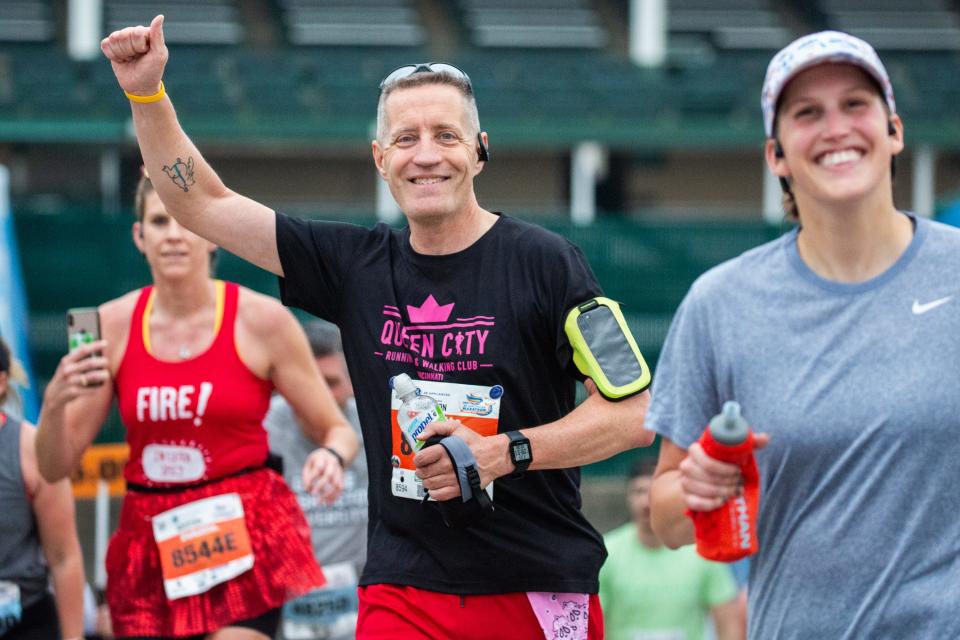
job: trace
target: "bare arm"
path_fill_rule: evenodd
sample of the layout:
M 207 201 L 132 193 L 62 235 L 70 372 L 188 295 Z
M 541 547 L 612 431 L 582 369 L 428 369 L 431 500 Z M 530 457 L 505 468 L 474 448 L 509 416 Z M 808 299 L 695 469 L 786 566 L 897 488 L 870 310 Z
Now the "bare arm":
M 716 606 L 711 609 L 712 617 L 716 628 L 717 640 L 744 640 L 746 636 L 746 615 L 745 594 L 741 591 L 735 598 L 725 603 Z
M 228 189 L 182 130 L 168 96 L 155 102 L 147 103 L 130 102 L 138 141 L 147 171 L 160 198 L 169 213 L 183 226 L 258 266 L 278 275 L 283 276 L 276 245 L 275 213 L 267 207 Z M 156 16 L 149 27 L 129 27 L 112 33 L 101 42 L 101 50 L 110 61 L 121 88 L 134 95 L 150 96 L 158 92 L 168 56 L 163 36 L 163 16 Z
M 82 556 L 76 529 L 74 502 L 69 480 L 65 478 L 53 483 L 45 482 L 38 473 L 35 452 L 35 433 L 33 427 L 25 425 L 22 441 L 23 475 L 33 497 L 33 510 L 36 517 L 41 545 L 51 573 L 61 631 L 64 638 L 81 638 L 83 634 L 83 602 L 84 576 Z
M 350 464 L 358 451 L 359 445 L 353 429 L 341 411 L 316 365 L 303 329 L 290 312 L 274 299 L 244 291 L 243 304 L 248 304 L 243 314 L 244 324 L 265 348 L 269 363 L 268 374 L 279 393 L 289 402 L 308 438 L 336 452 L 343 460 L 345 466 Z M 324 502 L 333 502 L 342 490 L 342 469 L 336 456 L 326 449 L 318 449 L 308 459 L 304 468 L 304 486 L 311 490 Z
M 529 438 L 533 459 L 530 470 L 569 468 L 599 461 L 631 448 L 648 446 L 654 440 L 654 434 L 643 427 L 649 400 L 648 390 L 620 402 L 611 402 L 603 398 L 589 382 L 590 394 L 587 399 L 567 415 L 553 422 L 535 427 L 521 429 L 521 433 Z M 509 438 L 504 434 L 482 437 L 455 420 L 428 426 L 421 438 L 425 439 L 436 433 L 442 435 L 456 434 L 467 442 L 477 459 L 482 485 L 485 486 L 497 478 L 512 473 L 514 468 L 509 455 Z M 418 472 L 430 494 L 437 500 L 448 500 L 461 494 L 449 457 L 436 447 L 430 447 L 418 453 L 414 459 Z
M 679 465 L 686 457 L 686 451 L 664 437 L 660 445 L 659 459 L 650 491 L 651 525 L 659 538 L 670 548 L 677 548 L 694 542 L 694 532 L 692 521 L 686 515 L 687 507 L 681 483 Z
M 107 359 L 94 353 L 104 351 L 107 345 L 106 341 L 99 341 L 81 347 L 63 357 L 45 391 L 36 434 L 36 455 L 39 472 L 47 482 L 56 482 L 69 476 L 79 464 L 83 452 L 96 436 L 107 416 L 112 401 L 113 389 L 112 380 L 107 369 Z

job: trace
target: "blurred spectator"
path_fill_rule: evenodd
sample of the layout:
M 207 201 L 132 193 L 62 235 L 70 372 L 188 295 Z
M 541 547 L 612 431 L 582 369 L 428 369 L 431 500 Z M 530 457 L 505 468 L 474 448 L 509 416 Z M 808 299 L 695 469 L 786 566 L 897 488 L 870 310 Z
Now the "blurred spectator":
M 673 551 L 663 545 L 650 527 L 649 490 L 656 463 L 654 458 L 642 458 L 631 469 L 628 481 L 627 500 L 631 521 L 607 534 L 604 538 L 609 555 L 600 573 L 600 594 L 606 632 L 608 640 L 701 640 L 705 638 L 707 613 L 712 614 L 718 640 L 742 640 L 745 635 L 745 617 L 734 576 L 729 566 L 702 559 L 690 545 Z
M 112 626 L 110 620 L 109 609 L 105 602 L 98 604 L 96 595 L 88 582 L 84 588 L 84 624 L 84 639 L 89 640 L 113 640 Z
M 61 639 L 79 640 L 83 631 L 83 562 L 74 519 L 75 507 L 69 480 L 65 478 L 56 482 L 47 482 L 40 475 L 36 458 L 35 427 L 0 410 L 0 512 L 3 516 L 0 520 L 0 635 L 5 640 Z M 23 371 L 5 343 L 0 338 L 0 407 L 4 404 L 14 382 L 25 383 Z
M 358 604 L 356 592 L 359 575 L 366 558 L 367 526 L 367 470 L 353 389 L 343 355 L 339 331 L 334 324 L 314 319 L 304 326 L 317 366 L 341 409 L 352 425 L 360 442 L 360 449 L 352 464 L 344 471 L 344 486 L 342 496 L 332 505 L 323 505 L 302 484 L 302 469 L 307 457 L 318 445 L 304 434 L 291 407 L 282 396 L 274 395 L 265 421 L 271 451 L 283 457 L 285 479 L 295 493 L 311 527 L 314 551 L 323 568 L 328 581 L 326 586 L 284 606 L 283 637 L 340 640 L 354 637 Z

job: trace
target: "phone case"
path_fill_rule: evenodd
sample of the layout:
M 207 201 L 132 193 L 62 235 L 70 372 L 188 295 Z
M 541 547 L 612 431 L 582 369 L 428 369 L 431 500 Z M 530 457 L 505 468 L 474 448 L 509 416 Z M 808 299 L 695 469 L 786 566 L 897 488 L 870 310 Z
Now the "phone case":
M 100 327 L 98 310 L 94 307 L 68 309 L 67 314 L 67 330 L 69 351 L 72 351 L 80 346 L 100 339 Z

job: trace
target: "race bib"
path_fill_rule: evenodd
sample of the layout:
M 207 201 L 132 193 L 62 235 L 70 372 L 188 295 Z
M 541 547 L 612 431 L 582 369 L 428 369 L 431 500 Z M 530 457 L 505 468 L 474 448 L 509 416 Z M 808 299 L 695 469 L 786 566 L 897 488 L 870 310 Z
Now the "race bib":
M 499 384 L 492 387 L 430 381 L 414 380 L 415 386 L 419 387 L 421 394 L 428 395 L 436 400 L 448 420 L 457 420 L 480 435 L 487 436 L 498 433 L 500 405 L 504 390 Z M 391 394 L 392 469 L 391 488 L 392 494 L 397 497 L 422 500 L 425 494 L 421 480 L 416 477 L 413 461 L 414 451 L 403 436 L 398 420 L 398 411 L 402 403 L 395 394 Z M 488 495 L 493 496 L 493 482 L 487 488 Z
M 22 617 L 22 610 L 19 586 L 12 582 L 4 581 L 0 581 L 0 636 L 2 636 L 19 623 Z
M 526 595 L 543 631 L 545 640 L 587 640 L 588 634 L 589 612 L 589 595 L 577 593 L 529 592 Z
M 203 453 L 196 448 L 176 445 L 167 445 L 151 444 L 144 447 L 141 458 L 142 466 L 146 477 L 152 481 L 165 483 L 184 482 L 193 482 L 203 477 L 206 470 L 206 465 Z
M 357 623 L 358 599 L 357 591 L 358 581 L 357 573 L 352 563 L 338 563 L 324 566 L 323 571 L 327 581 L 324 586 L 285 604 L 283 608 L 283 633 L 285 640 L 332 640 L 342 638 L 352 638 Z
M 249 536 L 245 523 L 242 503 L 238 494 L 231 493 L 195 501 L 159 514 L 153 518 L 153 532 L 159 549 L 166 596 L 171 600 L 202 593 L 249 570 L 254 562 Z

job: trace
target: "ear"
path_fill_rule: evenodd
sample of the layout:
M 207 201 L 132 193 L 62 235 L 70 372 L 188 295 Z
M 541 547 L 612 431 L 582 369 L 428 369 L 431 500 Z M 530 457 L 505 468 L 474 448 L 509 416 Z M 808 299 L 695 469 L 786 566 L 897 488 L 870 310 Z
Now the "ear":
M 774 176 L 784 178 L 789 177 L 789 170 L 787 167 L 785 158 L 777 155 L 777 141 L 772 138 L 768 138 L 765 143 L 764 150 L 764 154 L 767 165 Z
M 378 140 L 373 140 L 371 144 L 373 159 L 378 172 L 385 181 L 387 177 L 386 171 L 383 164 L 384 158 L 384 150 L 381 146 Z
M 132 226 L 132 235 L 134 243 L 138 250 L 142 253 L 144 253 L 143 226 L 141 222 L 135 222 Z
M 902 121 L 898 115 L 894 114 L 890 116 L 888 125 L 891 141 L 891 151 L 892 155 L 897 155 L 903 151 L 905 145 L 904 138 L 904 126 Z

